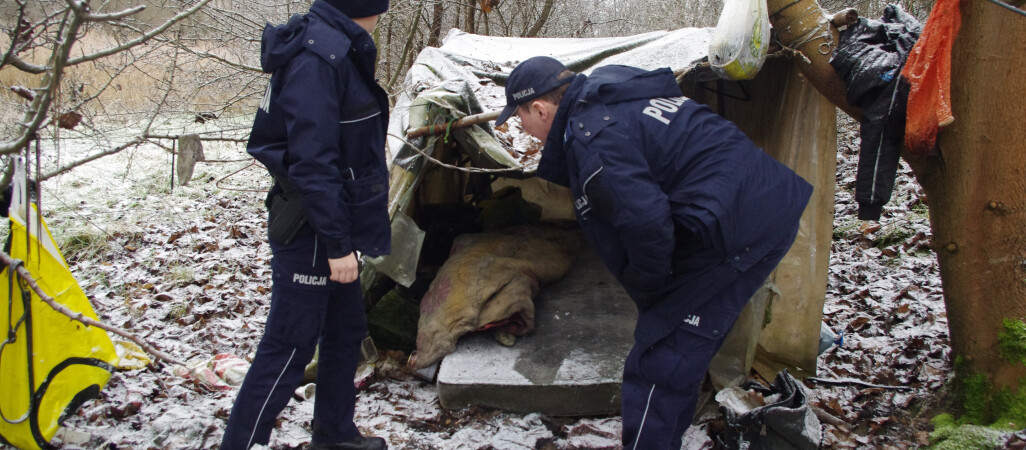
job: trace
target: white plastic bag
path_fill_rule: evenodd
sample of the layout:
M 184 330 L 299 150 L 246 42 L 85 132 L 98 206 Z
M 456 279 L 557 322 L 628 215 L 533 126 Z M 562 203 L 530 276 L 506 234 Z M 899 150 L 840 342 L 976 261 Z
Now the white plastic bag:
M 184 366 L 175 366 L 172 371 L 177 376 L 190 379 L 211 390 L 229 390 L 233 386 L 240 386 L 250 366 L 250 363 L 232 354 L 219 354 L 210 358 L 191 362 Z
M 744 80 L 754 78 L 764 63 L 770 42 L 770 25 L 767 8 L 766 0 L 726 0 L 712 37 L 709 49 L 709 61 L 714 72 L 721 78 L 732 80 Z

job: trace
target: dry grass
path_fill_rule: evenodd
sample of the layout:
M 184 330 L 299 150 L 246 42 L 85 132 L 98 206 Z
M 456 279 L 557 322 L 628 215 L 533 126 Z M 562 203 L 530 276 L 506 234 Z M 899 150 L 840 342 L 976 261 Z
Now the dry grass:
M 257 93 L 263 86 L 261 75 L 230 67 L 212 59 L 203 58 L 164 43 L 154 42 L 118 54 L 68 67 L 64 72 L 56 108 L 60 112 L 75 110 L 89 117 L 101 117 L 108 120 L 126 119 L 153 111 L 160 105 L 161 112 L 168 114 L 213 111 L 251 111 L 259 100 Z M 0 72 L 0 118 L 6 125 L 20 119 L 27 101 L 16 95 L 10 88 L 17 86 L 37 89 L 43 81 L 43 75 L 27 73 L 7 65 Z M 100 29 L 92 29 L 76 43 L 72 50 L 72 58 L 113 47 L 127 40 Z M 227 51 L 211 41 L 190 41 L 197 52 L 221 52 L 225 57 L 235 59 L 258 59 L 257 55 L 247 55 L 245 51 Z M 44 65 L 51 52 L 46 48 L 38 48 L 20 57 L 34 64 Z M 0 37 L 0 46 L 8 46 Z

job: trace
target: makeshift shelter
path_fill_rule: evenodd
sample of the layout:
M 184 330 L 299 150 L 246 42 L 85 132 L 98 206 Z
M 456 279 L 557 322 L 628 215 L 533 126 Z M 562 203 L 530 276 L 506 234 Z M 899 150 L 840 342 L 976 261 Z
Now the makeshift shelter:
M 476 204 L 508 185 L 518 187 L 525 202 L 540 205 L 542 220 L 573 219 L 570 191 L 534 177 L 540 147 L 519 130 L 519 122 L 512 118 L 508 127 L 493 128 L 490 122 L 459 129 L 451 126 L 452 120 L 500 108 L 504 105 L 503 83 L 517 63 L 535 55 L 548 55 L 561 61 L 571 70 L 585 74 L 602 65 L 621 64 L 650 69 L 668 67 L 676 73 L 684 95 L 707 105 L 739 126 L 755 143 L 816 186 L 813 197 L 804 214 L 797 239 L 787 256 L 740 318 L 711 370 L 717 388 L 740 383 L 752 365 L 768 379 L 785 367 L 798 377 L 815 375 L 832 230 L 835 174 L 836 110 L 797 70 L 800 59 L 769 57 L 756 79 L 743 82 L 718 80 L 704 62 L 713 29 L 681 29 L 614 38 L 557 39 L 488 37 L 450 30 L 441 47 L 422 50 L 409 72 L 390 119 L 388 145 L 391 178 L 389 206 L 393 221 L 393 256 L 376 261 L 363 275 L 372 302 L 385 272 L 394 280 L 405 279 L 415 301 L 430 273 L 416 274 L 417 266 L 424 267 L 417 230 L 406 217 L 421 225 L 443 217 L 451 232 L 474 227 L 461 227 L 459 214 L 448 216 L 442 205 Z M 406 138 L 406 129 L 442 124 L 443 133 L 411 140 Z M 491 405 L 514 409 L 532 409 L 532 405 L 512 405 L 509 395 Z M 452 239 L 438 241 L 429 230 L 422 246 L 447 244 Z M 470 173 L 453 167 L 498 170 L 504 171 Z M 462 406 L 463 402 L 441 399 L 442 406 Z M 618 398 L 604 400 L 614 412 Z M 628 331 L 625 346 L 614 346 L 613 352 L 630 346 Z M 633 327 L 633 317 L 623 317 L 629 329 Z

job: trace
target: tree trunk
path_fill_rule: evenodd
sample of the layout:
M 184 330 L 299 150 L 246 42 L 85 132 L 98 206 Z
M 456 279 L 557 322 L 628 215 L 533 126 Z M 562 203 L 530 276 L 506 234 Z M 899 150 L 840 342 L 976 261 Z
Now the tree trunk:
M 951 101 L 955 122 L 942 131 L 938 139 L 941 158 L 918 157 L 905 154 L 926 194 L 943 285 L 953 353 L 964 361 L 971 373 L 987 375 L 995 387 L 1016 389 L 1018 381 L 1026 378 L 1026 365 L 1002 360 L 998 337 L 1005 318 L 1021 321 L 1026 317 L 1026 126 L 1022 123 L 1026 113 L 1023 91 L 1026 81 L 1026 19 L 992 3 L 962 1 L 963 22 L 953 47 Z
M 430 47 L 440 47 L 440 36 L 443 19 L 444 7 L 442 0 L 434 0 L 432 19 L 430 26 L 429 40 L 427 45 Z
M 472 34 L 476 32 L 475 21 L 475 15 L 477 7 L 476 1 L 473 0 L 468 3 L 468 7 L 466 16 L 466 20 L 465 31 Z
M 545 0 L 542 12 L 537 20 L 524 36 L 525 37 L 537 37 L 543 27 L 547 21 L 553 8 L 554 0 Z
M 390 76 L 386 85 L 386 90 L 390 90 L 399 77 L 405 74 L 406 70 L 406 60 L 414 50 L 413 49 L 413 41 L 417 33 L 417 29 L 421 19 L 422 15 L 420 12 L 423 5 L 423 0 L 418 5 L 416 9 L 418 12 L 408 35 L 398 63 Z

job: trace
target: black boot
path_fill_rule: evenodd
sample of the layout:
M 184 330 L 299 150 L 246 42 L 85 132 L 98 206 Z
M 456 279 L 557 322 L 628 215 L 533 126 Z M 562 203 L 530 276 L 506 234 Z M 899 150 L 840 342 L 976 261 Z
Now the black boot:
M 323 443 L 311 442 L 306 448 L 306 450 L 386 450 L 388 447 L 384 439 L 379 437 L 359 436 L 346 442 L 327 444 Z

